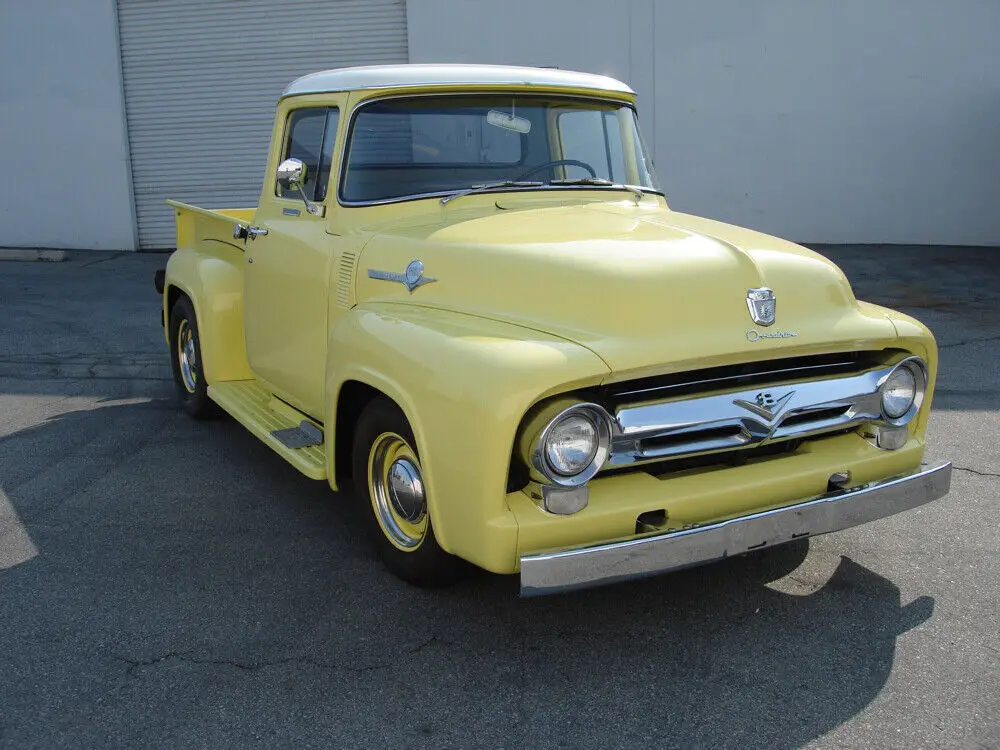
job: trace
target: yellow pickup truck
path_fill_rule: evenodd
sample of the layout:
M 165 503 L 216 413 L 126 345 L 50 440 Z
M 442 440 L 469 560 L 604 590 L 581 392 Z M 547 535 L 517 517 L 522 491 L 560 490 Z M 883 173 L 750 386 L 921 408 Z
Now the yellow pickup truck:
M 938 355 L 929 329 L 907 315 L 857 300 L 840 269 L 809 249 L 746 229 L 670 210 L 639 135 L 633 90 L 612 78 L 559 70 L 495 66 L 407 65 L 352 68 L 315 73 L 292 82 L 279 99 L 259 206 L 213 211 L 174 202 L 178 244 L 158 282 L 173 371 L 183 409 L 198 419 L 225 410 L 306 476 L 356 493 L 389 570 L 419 586 L 454 582 L 467 563 L 520 578 L 522 594 L 548 593 L 679 569 L 865 523 L 934 500 L 948 492 L 952 466 L 920 467 Z

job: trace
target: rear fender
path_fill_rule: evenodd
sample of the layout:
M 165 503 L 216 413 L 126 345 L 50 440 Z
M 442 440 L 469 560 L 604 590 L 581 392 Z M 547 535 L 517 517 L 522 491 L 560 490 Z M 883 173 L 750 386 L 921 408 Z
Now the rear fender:
M 201 344 L 202 368 L 207 383 L 254 378 L 246 356 L 243 319 L 243 252 L 235 246 L 219 242 L 211 254 L 192 248 L 181 248 L 170 256 L 166 270 L 165 292 L 163 299 L 167 339 L 169 344 L 169 307 L 176 299 L 179 292 L 190 298 L 195 310 Z

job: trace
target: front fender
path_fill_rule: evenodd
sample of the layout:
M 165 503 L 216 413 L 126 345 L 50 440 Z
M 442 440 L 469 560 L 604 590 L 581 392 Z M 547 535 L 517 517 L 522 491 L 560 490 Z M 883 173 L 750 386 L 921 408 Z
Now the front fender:
M 407 416 L 417 442 L 436 536 L 444 549 L 489 570 L 508 573 L 516 570 L 517 525 L 506 503 L 506 483 L 516 432 L 523 416 L 531 405 L 548 395 L 598 383 L 610 372 L 604 363 L 589 350 L 558 337 L 510 324 L 458 313 L 402 304 L 374 303 L 348 313 L 332 328 L 327 371 L 327 394 L 334 394 L 326 414 L 328 466 L 335 467 L 336 441 L 351 437 L 330 434 L 329 427 L 336 424 L 337 403 L 344 385 L 351 380 L 367 384 L 392 398 Z
M 243 320 L 243 295 L 242 252 L 236 247 L 219 243 L 213 255 L 194 248 L 182 248 L 173 253 L 168 261 L 166 269 L 164 300 L 164 320 L 169 323 L 169 305 L 172 288 L 180 291 L 190 298 L 196 312 L 201 348 L 203 372 L 207 383 L 253 378 L 246 356 Z
M 932 397 L 935 389 L 939 360 L 939 354 L 936 339 L 928 327 L 917 319 L 898 311 L 886 308 L 880 308 L 896 329 L 900 348 L 920 356 L 926 361 L 929 371 L 929 381 L 927 387 L 927 394 L 923 406 L 911 425 L 911 432 L 923 437 L 926 431 L 932 404 Z

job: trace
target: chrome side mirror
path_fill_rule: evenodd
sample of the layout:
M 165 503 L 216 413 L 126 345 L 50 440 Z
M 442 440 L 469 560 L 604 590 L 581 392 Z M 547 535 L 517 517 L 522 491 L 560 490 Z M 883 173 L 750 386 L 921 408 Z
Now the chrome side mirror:
M 280 163 L 277 170 L 277 183 L 285 190 L 300 190 L 306 179 L 307 171 L 307 167 L 301 160 L 293 158 L 289 158 Z
M 302 187 L 307 178 L 307 165 L 297 158 L 287 158 L 278 165 L 276 179 L 283 190 L 296 190 L 304 203 L 308 213 L 318 216 L 323 216 L 323 206 L 311 203 L 304 194 Z

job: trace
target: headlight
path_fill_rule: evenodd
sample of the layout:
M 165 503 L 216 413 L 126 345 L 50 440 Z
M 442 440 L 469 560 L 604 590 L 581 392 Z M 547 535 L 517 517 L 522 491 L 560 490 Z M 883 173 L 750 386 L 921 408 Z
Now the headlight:
M 884 414 L 891 419 L 898 419 L 905 414 L 913 403 L 916 393 L 916 378 L 911 370 L 907 367 L 900 367 L 893 371 L 882 386 L 882 409 Z
M 549 466 L 560 475 L 569 476 L 578 474 L 591 464 L 599 446 L 598 428 L 593 419 L 581 413 L 573 413 L 561 419 L 551 426 L 544 443 L 545 458 Z
M 611 428 L 611 418 L 603 408 L 595 404 L 582 403 L 573 405 L 559 412 L 547 423 L 538 436 L 531 458 L 532 465 L 552 483 L 563 486 L 575 486 L 585 483 L 596 474 L 607 459 L 610 450 Z
M 896 424 L 900 424 L 910 421 L 920 406 L 926 386 L 925 364 L 918 358 L 910 358 L 898 364 L 883 381 L 879 389 L 881 396 L 881 406 L 884 417 Z

